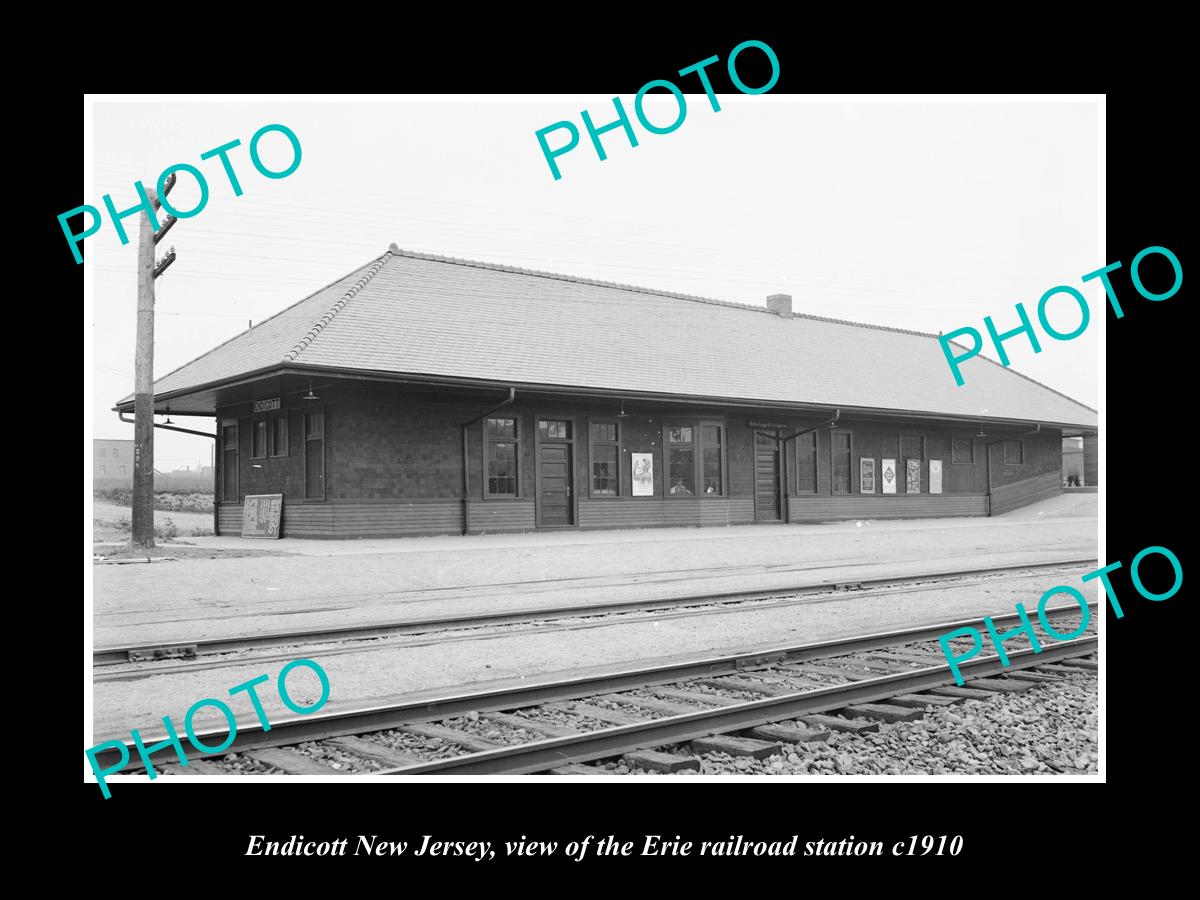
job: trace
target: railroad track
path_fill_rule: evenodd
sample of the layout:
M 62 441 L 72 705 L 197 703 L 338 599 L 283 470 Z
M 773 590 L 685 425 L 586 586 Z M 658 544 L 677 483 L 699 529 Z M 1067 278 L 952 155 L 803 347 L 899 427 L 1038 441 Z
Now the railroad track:
M 287 630 L 252 635 L 194 641 L 157 642 L 101 647 L 93 650 L 93 666 L 98 669 L 135 663 L 158 663 L 153 669 L 122 670 L 119 674 L 96 673 L 94 681 L 125 680 L 147 672 L 192 671 L 201 667 L 191 661 L 255 650 L 327 643 L 344 643 L 446 632 L 456 632 L 606 616 L 677 611 L 678 616 L 705 614 L 692 608 L 732 608 L 751 603 L 770 603 L 781 606 L 812 601 L 824 594 L 839 595 L 850 590 L 860 597 L 929 589 L 925 582 L 938 581 L 937 589 L 952 589 L 954 580 L 987 578 L 994 581 L 1013 580 L 1033 573 L 1069 568 L 1076 572 L 1096 559 L 1073 559 L 1049 562 L 1016 564 L 991 568 L 942 571 L 907 576 L 812 584 L 752 591 L 727 591 L 653 600 L 625 601 L 534 607 L 494 613 L 413 618 L 383 623 Z M 593 627 L 587 624 L 569 627 Z
M 384 775 L 569 773 L 585 762 L 692 742 L 694 747 L 764 754 L 784 743 L 817 740 L 830 729 L 864 731 L 879 721 L 903 721 L 923 715 L 925 708 L 1000 691 L 1023 690 L 1078 668 L 1097 668 L 1087 657 L 1098 652 L 1094 602 L 1090 629 L 1075 640 L 1047 644 L 1036 654 L 1023 635 L 1005 645 L 1010 664 L 1005 668 L 993 652 L 959 663 L 967 687 L 957 688 L 936 638 L 959 627 L 980 625 L 978 618 L 818 643 L 757 649 L 753 651 L 479 691 L 404 699 L 395 703 L 281 719 L 265 733 L 257 723 L 240 725 L 232 747 L 217 756 L 195 759 L 187 769 L 174 765 L 161 767 L 171 774 L 195 773 L 378 774 Z M 640 764 L 668 769 L 679 754 L 643 754 Z M 1079 617 L 1077 605 L 1048 611 L 1056 625 Z M 204 744 L 221 745 L 228 733 L 216 729 L 197 735 Z M 114 766 L 120 754 L 110 748 L 99 755 L 98 766 Z M 1021 621 L 1014 615 L 992 617 L 997 627 L 1007 628 Z M 129 769 L 141 765 L 136 748 L 129 743 Z

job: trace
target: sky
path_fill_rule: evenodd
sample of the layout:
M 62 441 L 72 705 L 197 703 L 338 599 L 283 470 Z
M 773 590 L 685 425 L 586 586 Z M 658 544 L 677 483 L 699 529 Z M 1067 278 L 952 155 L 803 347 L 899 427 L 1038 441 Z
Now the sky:
M 492 262 L 754 304 L 774 293 L 792 294 L 795 311 L 934 333 L 982 324 L 990 314 L 1001 331 L 1018 325 L 1015 303 L 1022 302 L 1035 322 L 1037 301 L 1053 285 L 1072 285 L 1089 299 L 1093 324 L 1069 343 L 1047 340 L 1037 355 L 1023 337 L 1005 343 L 1014 369 L 1095 408 L 1100 394 L 1097 351 L 1103 330 L 1103 288 L 1080 277 L 1104 265 L 1099 186 L 1098 100 L 850 102 L 778 95 L 719 95 L 719 113 L 702 94 L 688 96 L 683 125 L 668 135 L 651 135 L 633 119 L 639 145 L 632 148 L 620 128 L 602 136 L 608 159 L 600 162 L 580 121 L 585 108 L 598 126 L 615 118 L 611 96 L 346 99 L 327 102 L 96 98 L 92 107 L 90 182 L 81 201 L 101 208 L 107 192 L 119 211 L 136 204 L 135 179 L 150 186 L 168 165 L 189 162 L 205 174 L 211 195 L 201 213 L 177 223 L 158 247 L 160 257 L 173 245 L 178 259 L 156 282 L 155 373 L 158 378 L 396 245 L 403 249 Z M 110 407 L 132 391 L 136 318 L 136 218 L 128 218 L 129 244 L 122 246 L 110 221 L 84 243 L 93 292 L 85 306 L 92 337 L 91 421 L 94 438 L 133 438 Z M 247 145 L 258 128 L 277 122 L 292 128 L 302 147 L 301 165 L 285 179 L 265 179 L 251 164 Z M 155 465 L 161 472 L 209 464 L 212 440 L 156 430 Z M 564 119 L 577 124 L 581 145 L 557 159 L 563 178 L 553 179 L 534 132 Z M 243 144 L 229 153 L 244 192 L 236 198 L 218 160 L 200 161 L 201 154 L 236 138 Z M 286 138 L 271 133 L 260 144 L 264 164 L 282 170 L 292 159 Z M 649 120 L 666 125 L 678 114 L 674 98 L 647 97 Z M 194 180 L 182 173 L 170 200 L 186 210 L 200 197 Z M 1050 324 L 1067 333 L 1079 322 L 1076 308 L 1052 306 Z M 212 432 L 212 419 L 175 418 L 183 426 Z

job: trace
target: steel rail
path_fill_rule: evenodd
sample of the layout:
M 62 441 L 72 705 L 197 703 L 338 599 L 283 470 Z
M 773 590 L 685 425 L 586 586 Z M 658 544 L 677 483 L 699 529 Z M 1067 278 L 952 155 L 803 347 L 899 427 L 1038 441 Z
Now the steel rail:
M 188 758 L 202 758 L 389 729 L 450 718 L 473 712 L 494 712 L 703 677 L 732 674 L 766 666 L 817 659 L 933 639 L 956 629 L 980 625 L 982 617 L 813 643 L 755 648 L 722 655 L 678 660 L 601 673 L 586 673 L 550 681 L 525 683 L 466 692 L 400 697 L 397 701 L 350 709 L 289 716 L 272 721 L 267 732 L 257 719 L 239 720 L 233 742 L 219 753 L 207 754 L 196 751 Z M 199 742 L 209 746 L 222 746 L 229 731 L 217 728 L 195 732 Z M 123 743 L 127 770 L 144 767 L 135 742 L 116 739 L 112 743 Z M 97 765 L 107 768 L 120 764 L 121 751 L 109 747 L 96 753 Z M 991 617 L 994 625 L 1018 624 L 1022 619 L 1015 613 Z M 1046 615 L 1068 614 L 1080 608 L 1077 604 L 1046 609 Z M 165 731 L 142 740 L 146 746 L 167 739 Z M 1088 603 L 1090 616 L 1098 606 L 1096 600 Z M 1050 660 L 1045 649 L 1038 661 Z M 1020 655 L 1012 651 L 1010 659 Z
M 919 691 L 955 682 L 948 665 L 794 693 L 625 726 L 609 728 L 569 737 L 549 739 L 372 773 L 378 775 L 455 774 L 459 775 L 528 774 L 571 763 L 583 762 L 671 743 L 679 743 L 712 734 L 740 730 L 805 715 L 827 712 L 851 705 L 881 700 L 901 694 Z M 967 679 L 997 674 L 1094 652 L 1098 646 L 1098 637 L 1092 636 L 1050 646 L 1037 653 L 1031 649 L 1007 653 L 1011 663 L 1004 667 L 997 656 L 960 662 L 960 668 Z
M 986 568 L 947 571 L 849 581 L 838 581 L 756 590 L 719 592 L 651 600 L 619 601 L 537 608 L 529 607 L 497 613 L 439 616 L 391 622 L 270 632 L 256 635 L 190 641 L 154 642 L 96 648 L 93 652 L 93 667 L 146 661 L 192 659 L 199 657 L 274 646 L 420 634 L 435 631 L 519 624 L 559 619 L 732 603 L 790 595 L 804 595 L 835 589 L 839 584 L 870 585 L 900 585 L 932 579 L 946 579 L 1091 564 L 1095 559 L 1057 561 L 1016 564 Z M 870 591 L 855 591 L 855 597 L 870 596 Z

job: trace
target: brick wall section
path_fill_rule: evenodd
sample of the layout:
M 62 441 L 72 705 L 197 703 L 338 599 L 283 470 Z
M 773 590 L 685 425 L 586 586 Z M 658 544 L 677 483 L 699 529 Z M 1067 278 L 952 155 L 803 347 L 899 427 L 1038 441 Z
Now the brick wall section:
M 462 503 L 462 423 L 481 414 L 504 397 L 500 392 L 455 399 L 378 389 L 326 387 L 318 404 L 284 398 L 289 424 L 289 456 L 250 459 L 251 421 L 248 404 L 221 409 L 218 420 L 234 417 L 239 421 L 239 494 L 284 493 L 285 499 L 284 534 L 289 533 L 287 509 L 297 504 L 346 506 L 346 516 L 333 516 L 339 535 L 354 532 L 353 515 L 367 515 L 361 504 L 379 504 L 379 520 L 416 524 L 412 503 Z M 619 402 L 577 402 L 564 405 L 536 404 L 519 396 L 517 402 L 495 414 L 520 417 L 519 502 L 509 511 L 495 506 L 513 501 L 484 498 L 483 425 L 477 422 L 467 430 L 472 522 L 522 527 L 536 498 L 536 425 L 538 418 L 564 418 L 573 421 L 575 497 L 593 504 L 587 517 L 592 523 L 628 521 L 648 525 L 680 521 L 674 510 L 659 523 L 650 509 L 666 500 L 663 429 L 666 422 L 725 421 L 726 497 L 735 502 L 730 517 L 743 518 L 754 489 L 754 431 L 749 420 L 784 424 L 784 433 L 817 424 L 821 417 L 680 407 L 670 413 L 626 404 L 627 417 L 618 420 Z M 844 414 L 836 429 L 851 431 L 851 497 L 859 497 L 860 458 L 897 458 L 900 496 L 905 494 L 904 468 L 900 453 L 900 434 L 923 434 L 922 494 L 928 496 L 928 459 L 943 460 L 943 494 L 984 496 L 987 491 L 985 444 L 999 435 L 975 440 L 973 463 L 952 463 L 951 437 L 973 437 L 979 428 L 907 422 L 862 422 Z M 1004 465 L 1002 445 L 992 446 L 992 486 L 999 487 L 1062 469 L 1061 434 L 1044 428 L 1042 434 L 1025 436 L 1025 465 Z M 590 416 L 620 423 L 621 498 L 591 498 Z M 305 500 L 303 411 L 320 408 L 325 412 L 326 500 Z M 654 454 L 655 502 L 632 497 L 631 454 Z M 832 429 L 817 430 L 817 497 L 832 497 L 830 455 Z M 790 495 L 799 497 L 796 481 L 796 443 L 789 441 L 784 453 Z M 289 517 L 315 537 L 325 519 L 312 512 Z M 947 514 L 977 509 L 978 504 L 946 503 Z M 921 512 L 936 513 L 938 500 L 931 497 Z M 811 508 L 841 513 L 843 506 L 826 504 Z M 608 510 L 594 504 L 615 504 L 629 513 Z M 449 523 L 450 505 L 436 521 Z M 878 462 L 876 495 L 882 495 Z

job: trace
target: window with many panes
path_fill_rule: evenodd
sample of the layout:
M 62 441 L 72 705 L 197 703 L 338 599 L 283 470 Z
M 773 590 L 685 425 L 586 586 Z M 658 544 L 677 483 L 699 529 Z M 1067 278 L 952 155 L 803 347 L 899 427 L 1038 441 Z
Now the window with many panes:
M 673 496 L 690 496 L 695 494 L 695 463 L 694 426 L 673 425 L 666 427 L 667 474 L 667 494 Z
M 723 428 L 717 425 L 700 424 L 702 490 L 705 495 L 721 495 L 723 491 L 723 466 L 722 462 L 723 452 Z
M 817 455 L 816 432 L 809 432 L 796 437 L 797 455 L 797 493 L 817 493 Z
M 847 432 L 834 432 L 832 436 L 831 464 L 832 474 L 832 494 L 847 494 L 851 492 L 851 435 Z
M 269 435 L 269 455 L 273 457 L 285 457 L 289 455 L 289 445 L 288 420 L 287 413 L 270 418 Z
M 900 439 L 900 455 L 902 460 L 915 459 L 924 459 L 924 436 L 917 434 L 901 434 Z
M 221 435 L 221 472 L 222 500 L 228 502 L 236 502 L 240 499 L 238 489 L 238 471 L 239 467 L 238 450 L 238 430 L 236 421 L 231 420 L 222 424 Z
M 520 436 L 519 417 L 488 417 L 484 423 L 485 445 L 485 489 L 487 497 L 517 497 Z
M 324 416 L 321 410 L 306 411 L 303 413 L 304 425 L 305 499 L 325 500 L 325 447 Z
M 251 421 L 251 446 L 250 457 L 253 459 L 264 458 L 267 454 L 266 448 L 267 438 L 267 422 L 265 418 Z
M 724 425 L 717 423 L 699 422 L 686 424 L 670 423 L 665 424 L 666 490 L 668 496 L 720 496 L 724 494 Z
M 1006 440 L 1004 443 L 1004 464 L 1009 465 L 1023 465 L 1025 461 L 1024 458 L 1024 442 L 1021 440 Z
M 972 438 L 968 437 L 952 437 L 951 462 L 957 464 L 974 464 L 974 442 Z
M 618 422 L 591 420 L 590 429 L 591 495 L 602 497 L 614 497 L 620 495 L 620 426 Z

